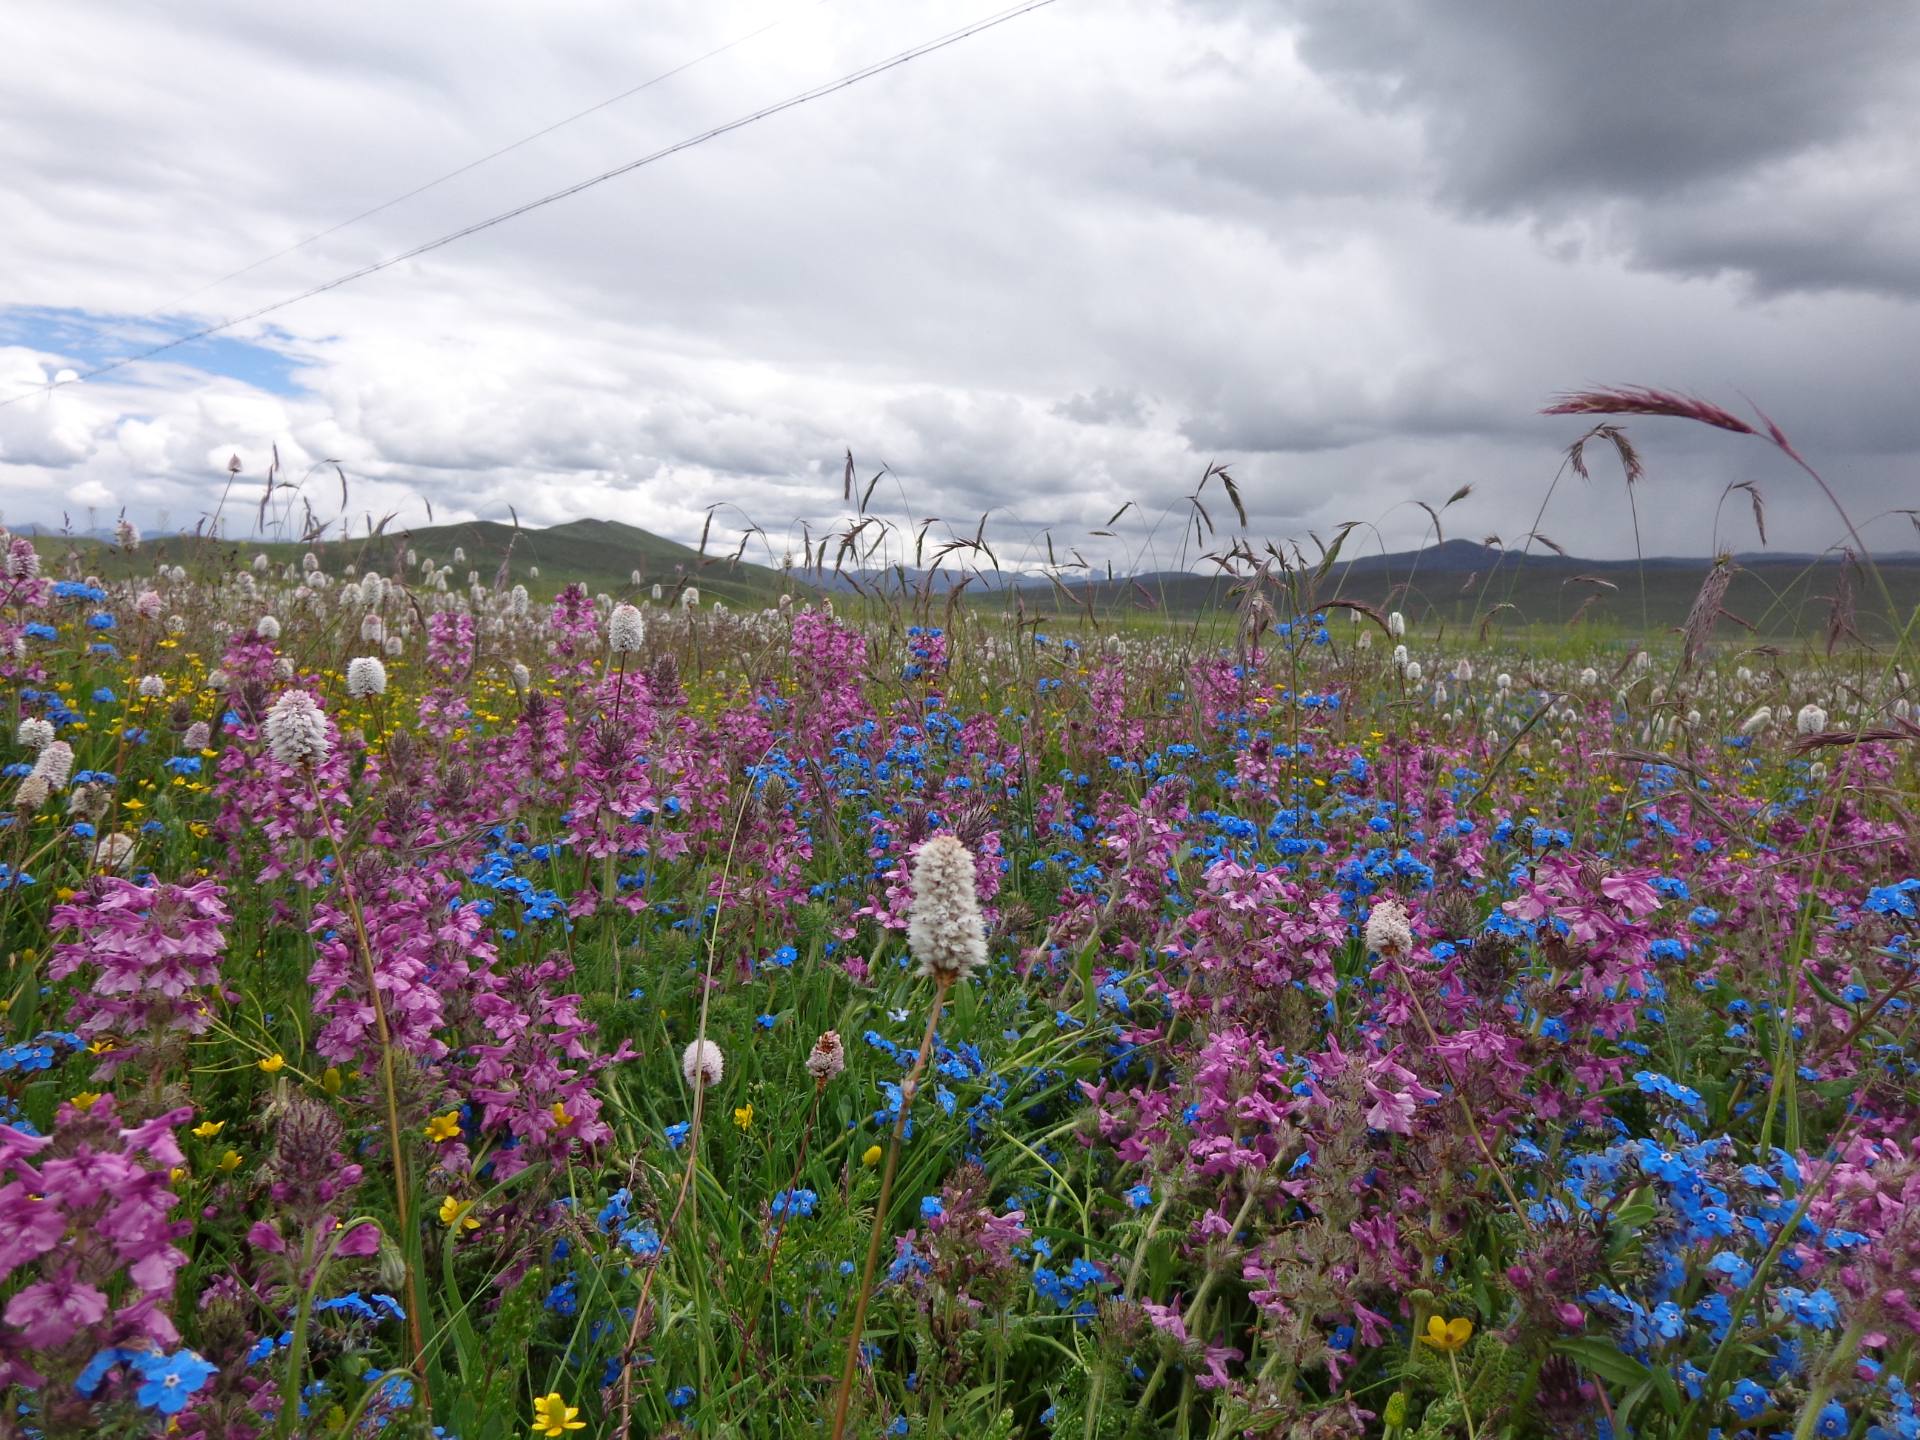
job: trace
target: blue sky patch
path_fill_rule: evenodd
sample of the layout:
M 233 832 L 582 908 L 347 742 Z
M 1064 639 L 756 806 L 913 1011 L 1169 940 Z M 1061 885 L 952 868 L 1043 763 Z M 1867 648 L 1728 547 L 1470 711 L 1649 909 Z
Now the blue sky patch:
M 57 355 L 78 369 L 88 369 L 126 357 L 196 328 L 196 321 L 182 316 L 137 317 L 97 313 L 70 307 L 17 305 L 0 307 L 0 344 L 20 345 Z M 256 343 L 221 335 L 198 340 L 154 357 L 154 362 L 187 366 L 207 374 L 231 378 L 280 396 L 302 393 L 304 389 L 292 376 L 301 361 L 269 344 Z M 292 345 L 295 338 L 271 327 L 266 333 L 270 341 Z

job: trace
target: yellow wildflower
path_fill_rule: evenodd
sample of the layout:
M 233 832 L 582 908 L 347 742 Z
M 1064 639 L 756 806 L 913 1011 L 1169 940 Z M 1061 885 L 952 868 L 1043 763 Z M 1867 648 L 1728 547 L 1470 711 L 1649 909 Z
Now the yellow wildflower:
M 78 1110 L 84 1112 L 90 1110 L 92 1106 L 102 1098 L 101 1092 L 84 1091 L 75 1094 L 71 1099 L 70 1103 Z
M 459 1200 L 456 1196 L 448 1195 L 443 1200 L 438 1212 L 440 1221 L 452 1228 L 478 1229 L 479 1222 L 469 1214 L 473 1202 Z
M 224 1122 L 205 1121 L 194 1127 L 192 1132 L 196 1137 L 204 1140 L 213 1138 L 219 1135 L 224 1127 Z
M 750 1103 L 742 1107 L 734 1108 L 733 1119 L 737 1127 L 744 1131 L 750 1128 L 754 1113 L 753 1107 Z
M 563 1102 L 557 1101 L 550 1106 L 550 1114 L 556 1126 L 564 1127 L 571 1123 L 573 1118 L 566 1109 Z
M 219 1161 L 219 1168 L 230 1173 L 238 1168 L 243 1162 L 243 1158 L 237 1150 L 227 1149 Z
M 883 1154 L 882 1147 L 877 1143 L 868 1148 L 862 1157 L 862 1164 L 869 1168 L 877 1166 Z
M 1447 1320 L 1436 1314 L 1429 1317 L 1426 1332 L 1419 1337 L 1422 1342 L 1444 1351 L 1457 1351 L 1464 1347 L 1473 1334 L 1473 1322 L 1464 1316 Z
M 568 1432 L 585 1428 L 585 1423 L 574 1418 L 580 1413 L 578 1407 L 568 1406 L 559 1391 L 534 1400 L 533 1430 L 536 1435 L 551 1440 Z
M 444 1142 L 457 1138 L 460 1132 L 459 1115 L 456 1110 L 431 1117 L 424 1128 L 424 1133 L 429 1140 L 436 1143 Z
M 284 1068 L 286 1061 L 282 1054 L 277 1052 L 258 1061 L 258 1067 L 263 1073 L 274 1074 Z

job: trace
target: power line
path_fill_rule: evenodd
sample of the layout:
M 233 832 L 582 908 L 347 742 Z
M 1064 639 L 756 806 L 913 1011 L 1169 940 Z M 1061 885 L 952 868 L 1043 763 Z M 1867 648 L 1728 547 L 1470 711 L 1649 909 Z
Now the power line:
M 146 317 L 168 312 L 213 289 L 425 193 L 486 164 L 687 71 L 771 31 L 793 18 L 789 13 L 619 93 L 531 133 L 333 225 L 309 235 L 295 243 L 209 281 Z M 816 8 L 830 1 L 816 0 Z
M 339 276 L 294 295 L 64 379 L 58 379 L 0 402 L 0 408 L 146 360 L 275 312 L 431 252 L 783 112 L 847 88 L 1055 3 L 1051 0 L 1025 1 L 837 78 L 708 129 L 599 174 Z

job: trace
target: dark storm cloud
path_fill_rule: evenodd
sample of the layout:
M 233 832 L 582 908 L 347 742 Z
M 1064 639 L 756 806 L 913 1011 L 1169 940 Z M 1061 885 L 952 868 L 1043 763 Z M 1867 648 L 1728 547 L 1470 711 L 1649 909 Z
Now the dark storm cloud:
M 1920 7 L 1908 4 L 1670 3 L 1666 0 L 1563 4 L 1518 0 L 1353 4 L 1310 0 L 1299 9 L 1301 55 L 1369 107 L 1419 115 L 1439 195 L 1466 213 L 1590 224 L 1642 263 L 1693 275 L 1738 271 L 1764 291 L 1853 287 L 1920 295 L 1920 221 L 1913 204 L 1920 150 L 1913 137 L 1920 86 Z

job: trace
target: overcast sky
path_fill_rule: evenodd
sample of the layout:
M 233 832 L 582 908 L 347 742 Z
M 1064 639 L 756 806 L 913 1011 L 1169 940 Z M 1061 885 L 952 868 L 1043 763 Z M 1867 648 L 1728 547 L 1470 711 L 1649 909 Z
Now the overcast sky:
M 274 443 L 290 476 L 335 458 L 350 477 L 354 515 L 456 518 L 616 518 L 691 541 L 717 501 L 716 536 L 755 521 L 779 549 L 841 516 L 841 457 L 890 472 L 874 508 L 972 532 L 984 511 L 1005 563 L 1034 558 L 1039 534 L 1147 569 L 1180 561 L 1181 499 L 1213 460 L 1231 463 L 1261 539 L 1372 521 L 1394 549 L 1421 539 L 1424 502 L 1476 485 L 1446 516 L 1449 537 L 1523 536 L 1579 423 L 1534 414 L 1558 390 L 1598 383 L 1654 384 L 1766 409 L 1825 472 L 1858 520 L 1920 500 L 1920 7 L 1907 3 L 1419 1 L 1062 0 L 969 40 L 426 256 L 157 359 L 0 409 L 0 520 L 188 526 L 215 506 L 236 452 L 252 499 Z M 0 399 L 289 295 L 984 17 L 991 0 L 691 0 L 286 5 L 25 0 L 9 8 L 0 91 Z M 1766 492 L 1773 549 L 1821 549 L 1844 532 L 1809 484 L 1756 442 L 1675 422 L 1633 422 L 1649 471 L 1638 496 L 1648 553 L 1706 553 L 1725 484 L 1751 478 Z M 1540 528 L 1576 554 L 1631 555 L 1635 541 L 1615 470 L 1560 487 Z M 397 206 L 207 290 L 209 282 L 731 41 L 727 51 Z M 1720 544 L 1757 547 L 1743 499 L 1720 519 Z M 1880 548 L 1920 547 L 1903 517 L 1868 528 Z M 1086 538 L 1131 498 L 1113 539 Z M 338 508 L 331 472 L 313 503 Z

